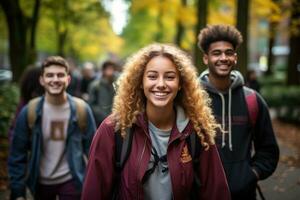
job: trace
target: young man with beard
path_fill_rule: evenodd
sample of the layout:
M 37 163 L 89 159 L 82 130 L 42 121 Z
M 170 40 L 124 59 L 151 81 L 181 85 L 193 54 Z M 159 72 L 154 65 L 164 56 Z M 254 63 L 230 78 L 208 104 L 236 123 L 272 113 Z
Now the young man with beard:
M 54 200 L 58 197 L 60 200 L 75 199 L 80 199 L 81 194 L 81 190 L 86 164 L 86 160 L 93 135 L 96 129 L 94 119 L 90 107 L 83 101 L 67 94 L 66 89 L 70 82 L 69 69 L 69 65 L 63 58 L 56 56 L 50 56 L 42 64 L 42 73 L 40 77 L 40 82 L 45 90 L 45 95 L 37 99 L 31 100 L 28 105 L 24 107 L 17 118 L 15 130 L 8 162 L 8 166 L 10 181 L 11 199 L 22 199 L 26 198 L 26 186 L 28 186 L 35 199 Z M 30 122 L 34 115 L 35 116 L 32 125 Z M 85 124 L 84 129 L 80 127 L 80 124 Z M 31 108 L 35 100 L 35 107 Z M 86 117 L 79 117 L 79 111 L 81 115 Z
M 279 150 L 273 130 L 267 105 L 261 96 L 257 93 L 244 87 L 243 78 L 239 72 L 233 70 L 237 62 L 237 55 L 236 50 L 242 42 L 242 37 L 239 31 L 232 26 L 218 25 L 213 26 L 209 26 L 201 30 L 198 37 L 199 41 L 199 46 L 204 53 L 203 62 L 208 66 L 208 70 L 204 72 L 200 75 L 200 80 L 212 100 L 212 104 L 213 112 L 216 118 L 221 125 L 222 129 L 217 135 L 216 141 L 221 159 L 224 167 L 233 200 L 241 199 L 246 200 L 251 200 L 256 199 L 256 190 L 257 182 L 267 178 L 275 171 L 279 157 Z M 254 100 L 252 108 L 257 108 L 257 112 L 253 114 L 253 110 L 249 109 L 245 91 L 250 91 Z M 252 124 L 253 115 L 257 116 Z

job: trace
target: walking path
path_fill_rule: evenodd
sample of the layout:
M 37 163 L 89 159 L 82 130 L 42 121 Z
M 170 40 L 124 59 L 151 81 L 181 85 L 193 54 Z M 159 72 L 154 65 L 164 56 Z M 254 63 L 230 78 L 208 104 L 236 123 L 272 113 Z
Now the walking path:
M 277 168 L 273 175 L 266 180 L 259 183 L 267 200 L 300 200 L 300 126 L 296 126 L 288 124 L 274 120 L 273 123 L 274 128 L 280 148 L 280 160 Z

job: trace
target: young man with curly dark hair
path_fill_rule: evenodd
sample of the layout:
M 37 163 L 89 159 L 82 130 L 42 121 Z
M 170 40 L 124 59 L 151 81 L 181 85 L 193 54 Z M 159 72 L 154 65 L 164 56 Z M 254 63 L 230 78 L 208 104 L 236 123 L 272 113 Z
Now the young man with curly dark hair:
M 208 66 L 208 70 L 204 71 L 200 76 L 201 83 L 205 88 L 212 100 L 212 105 L 213 112 L 218 122 L 220 123 L 223 130 L 217 133 L 216 141 L 219 152 L 227 178 L 231 192 L 232 199 L 235 200 L 239 199 L 248 200 L 256 199 L 256 190 L 257 182 L 267 178 L 275 171 L 279 157 L 279 150 L 273 130 L 268 108 L 262 97 L 256 92 L 244 86 L 243 77 L 238 71 L 232 69 L 236 68 L 237 60 L 237 55 L 236 50 L 243 41 L 241 33 L 234 26 L 220 25 L 208 26 L 200 31 L 198 38 L 198 45 L 204 54 L 203 58 L 203 62 Z

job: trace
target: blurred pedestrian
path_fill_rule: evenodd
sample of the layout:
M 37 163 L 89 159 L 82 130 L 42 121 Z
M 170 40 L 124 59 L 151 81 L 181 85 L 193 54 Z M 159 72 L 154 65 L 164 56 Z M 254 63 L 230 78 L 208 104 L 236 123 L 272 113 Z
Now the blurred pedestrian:
M 8 162 L 8 169 L 10 181 L 11 199 L 24 199 L 26 196 L 26 186 L 28 186 L 35 199 L 54 200 L 58 197 L 60 199 L 80 199 L 82 185 L 90 144 L 94 133 L 96 129 L 94 119 L 90 108 L 83 100 L 70 96 L 65 92 L 70 80 L 68 63 L 62 58 L 57 56 L 50 56 L 42 63 L 42 72 L 40 78 L 40 83 L 44 88 L 45 91 L 44 96 L 31 100 L 21 111 L 17 119 L 10 151 Z
M 256 189 L 257 181 L 265 179 L 271 175 L 275 170 L 279 159 L 279 150 L 274 133 L 267 105 L 263 99 L 258 93 L 243 86 L 243 79 L 241 75 L 238 71 L 232 71 L 236 67 L 237 59 L 237 55 L 236 50 L 242 42 L 242 36 L 240 32 L 232 26 L 222 25 L 213 25 L 202 29 L 198 37 L 199 41 L 199 46 L 204 53 L 203 60 L 208 67 L 208 71 L 203 72 L 200 77 L 201 83 L 204 86 L 212 100 L 212 105 L 213 112 L 218 122 L 222 124 L 223 132 L 218 132 L 216 140 L 218 148 L 224 167 L 231 192 L 231 196 L 233 200 L 251 200 L 256 199 Z M 246 98 L 246 92 L 250 92 L 251 98 Z M 254 146 L 252 150 L 252 142 Z M 254 150 L 253 155 L 250 154 Z
M 106 118 L 98 129 L 92 144 L 83 192 L 83 200 L 110 199 L 116 194 L 116 199 L 187 199 L 195 195 L 197 199 L 207 199 L 211 200 L 230 199 L 229 191 L 220 159 L 214 141 L 215 129 L 218 127 L 209 108 L 207 94 L 202 90 L 197 81 L 196 70 L 188 56 L 184 52 L 173 46 L 164 44 L 152 44 L 140 50 L 129 59 L 125 65 L 123 72 L 118 80 L 116 95 L 113 106 L 113 114 Z M 131 146 L 130 153 L 120 172 L 116 170 L 116 160 L 119 155 L 117 150 L 118 146 L 115 139 L 120 134 L 125 139 L 130 133 L 132 132 Z M 187 139 L 192 135 L 196 136 L 195 143 L 201 145 L 202 151 L 193 158 L 188 146 Z M 197 188 L 192 187 L 196 176 L 200 179 L 200 183 Z
M 69 76 L 70 74 L 71 79 L 70 83 L 67 88 L 67 93 L 73 96 L 77 97 L 81 97 L 81 76 L 80 72 L 77 67 L 75 62 L 70 58 L 66 61 L 69 63 L 70 69 Z
M 246 82 L 245 85 L 250 88 L 256 90 L 258 92 L 260 92 L 260 85 L 257 79 L 256 71 L 254 70 L 248 70 L 246 78 Z
M 89 86 L 91 82 L 92 82 L 96 79 L 96 75 L 95 71 L 94 64 L 90 62 L 86 62 L 88 63 L 85 63 L 82 69 L 81 75 L 82 75 L 81 83 L 81 87 L 80 91 L 81 93 L 81 97 L 86 101 L 88 101 L 89 100 L 88 89 Z
M 116 78 L 116 74 L 117 64 L 111 61 L 107 61 L 103 63 L 102 68 L 101 67 L 102 73 L 101 78 L 95 80 L 90 84 L 88 92 L 89 96 L 89 103 L 91 106 L 96 122 L 97 126 L 100 125 L 103 120 L 111 113 L 113 100 L 115 93 L 115 91 L 113 87 L 113 84 Z
M 29 66 L 25 71 L 21 78 L 19 86 L 20 88 L 20 97 L 18 105 L 16 110 L 14 119 L 13 119 L 9 129 L 8 136 L 10 142 L 12 141 L 13 133 L 14 130 L 17 117 L 22 108 L 32 99 L 35 97 L 40 96 L 44 94 L 44 89 L 41 85 L 39 81 L 39 78 L 41 74 L 41 67 Z

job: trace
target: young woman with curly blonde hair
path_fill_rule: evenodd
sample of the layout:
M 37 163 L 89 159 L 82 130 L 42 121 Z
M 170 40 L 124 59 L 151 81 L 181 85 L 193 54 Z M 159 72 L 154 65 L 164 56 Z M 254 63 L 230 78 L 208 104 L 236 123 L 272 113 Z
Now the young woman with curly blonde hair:
M 218 128 L 210 109 L 208 96 L 198 83 L 196 70 L 188 56 L 175 46 L 164 44 L 152 44 L 140 50 L 129 59 L 124 67 L 124 71 L 118 80 L 116 95 L 114 99 L 113 112 L 99 127 L 92 144 L 83 193 L 83 199 L 111 199 L 114 192 L 118 191 L 117 199 L 191 199 L 191 197 L 198 199 L 230 199 L 228 187 L 223 169 L 214 143 L 215 129 Z M 124 138 L 129 128 L 133 133 L 131 151 L 124 165 L 120 174 L 117 173 L 115 164 L 116 160 L 116 147 L 115 134 L 121 134 Z M 197 155 L 198 165 L 193 162 L 187 139 L 192 133 L 196 133 L 203 150 Z M 196 175 L 200 181 L 200 185 L 196 188 L 194 181 Z

